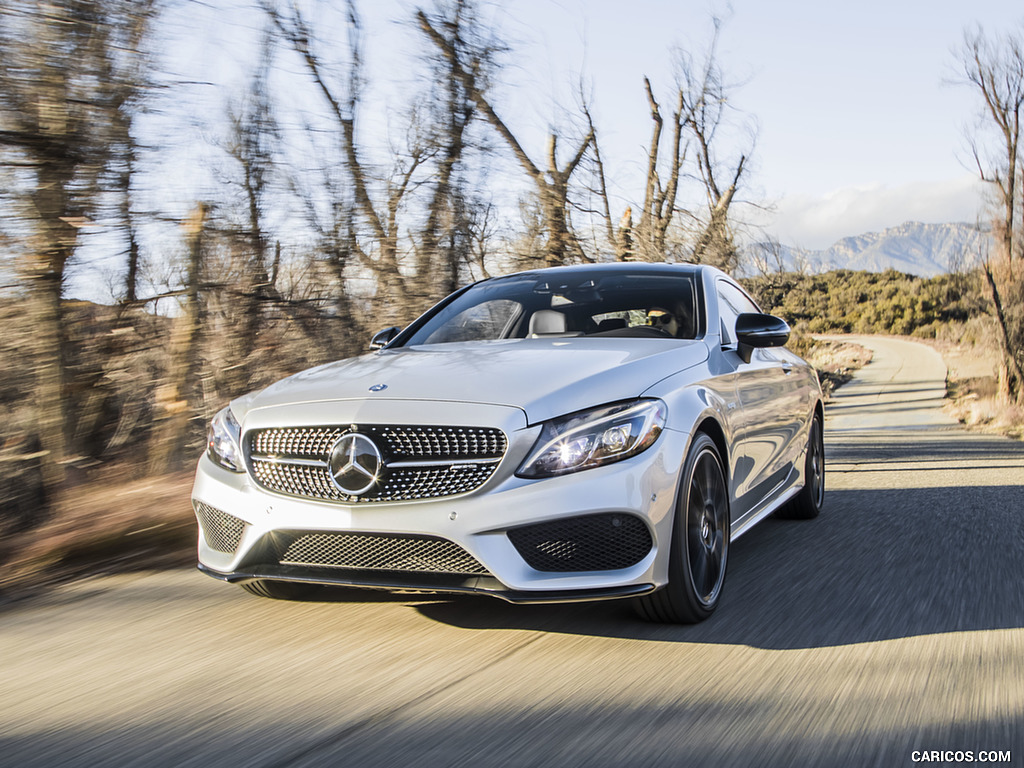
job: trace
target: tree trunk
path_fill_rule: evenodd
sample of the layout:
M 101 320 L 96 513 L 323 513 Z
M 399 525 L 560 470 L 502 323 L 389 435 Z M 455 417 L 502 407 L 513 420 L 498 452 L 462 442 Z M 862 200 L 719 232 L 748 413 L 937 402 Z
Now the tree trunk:
M 41 463 L 47 496 L 51 497 L 65 481 L 65 462 L 69 453 L 65 358 L 66 334 L 61 301 L 64 268 L 74 251 L 77 240 L 77 230 L 73 223 L 75 209 L 66 192 L 73 171 L 60 163 L 45 161 L 38 167 L 38 187 L 31 196 L 36 215 L 37 248 L 31 259 L 28 275 L 37 326 L 36 345 L 36 396 L 38 425 L 42 449 L 45 453 Z
M 36 329 L 36 398 L 37 420 L 41 446 L 44 453 L 41 463 L 45 493 L 51 499 L 64 482 L 67 450 L 65 399 L 65 374 L 63 361 L 64 333 L 61 303 L 61 282 L 58 276 L 52 273 L 36 276 L 31 287 Z
M 165 384 L 158 388 L 157 398 L 158 422 L 150 462 L 150 469 L 153 474 L 163 474 L 180 468 L 187 444 L 189 423 L 193 414 L 193 399 L 199 375 L 199 341 L 201 329 L 200 285 L 202 262 L 202 237 L 209 208 L 206 204 L 200 203 L 186 224 L 186 239 L 189 257 L 185 300 L 182 315 L 175 319 L 170 348 L 171 366 Z
M 989 291 L 989 296 L 996 314 L 997 324 L 1000 331 L 1000 342 L 1003 360 L 999 373 L 999 397 L 1007 403 L 1016 401 L 1020 402 L 1024 401 L 1024 374 L 1016 358 L 1012 336 L 1003 306 L 1002 299 L 990 267 L 986 264 L 983 269 Z

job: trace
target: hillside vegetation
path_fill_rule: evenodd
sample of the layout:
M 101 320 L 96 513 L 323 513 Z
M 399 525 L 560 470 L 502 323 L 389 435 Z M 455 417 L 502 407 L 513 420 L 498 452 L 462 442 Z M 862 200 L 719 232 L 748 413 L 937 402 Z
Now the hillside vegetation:
M 944 275 L 925 279 L 889 270 L 879 273 L 839 270 L 820 274 L 776 273 L 741 280 L 766 311 L 784 317 L 798 333 L 871 333 L 915 336 L 923 338 L 942 338 L 953 327 L 960 336 L 971 321 L 987 316 L 987 300 L 982 292 L 981 277 L 977 273 Z M 980 343 L 983 338 L 971 338 Z

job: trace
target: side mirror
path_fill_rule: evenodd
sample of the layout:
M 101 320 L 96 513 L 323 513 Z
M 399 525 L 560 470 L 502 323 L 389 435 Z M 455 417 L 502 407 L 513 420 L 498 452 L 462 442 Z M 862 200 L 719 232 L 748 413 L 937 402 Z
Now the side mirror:
M 750 361 L 752 350 L 756 348 L 777 347 L 785 345 L 790 335 L 790 328 L 784 320 L 772 315 L 753 313 L 743 313 L 738 316 L 736 323 L 736 335 L 738 342 L 738 352 L 745 363 Z
M 395 325 L 375 333 L 371 339 L 369 346 L 371 350 L 377 350 L 382 348 L 392 341 L 397 336 L 401 329 Z

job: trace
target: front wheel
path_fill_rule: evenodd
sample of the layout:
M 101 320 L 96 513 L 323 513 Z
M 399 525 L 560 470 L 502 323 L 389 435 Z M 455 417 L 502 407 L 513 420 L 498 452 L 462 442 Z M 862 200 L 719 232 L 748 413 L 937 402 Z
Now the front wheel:
M 673 524 L 669 568 L 669 583 L 654 593 L 637 598 L 634 604 L 638 614 L 648 621 L 690 624 L 702 621 L 710 616 L 717 607 L 725 578 L 730 532 L 729 497 L 722 461 L 714 443 L 706 434 L 698 433 L 684 464 Z

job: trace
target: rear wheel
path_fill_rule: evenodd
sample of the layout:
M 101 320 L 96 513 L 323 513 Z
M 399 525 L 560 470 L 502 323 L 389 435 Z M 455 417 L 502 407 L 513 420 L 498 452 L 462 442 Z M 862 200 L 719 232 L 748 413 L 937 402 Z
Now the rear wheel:
M 672 532 L 668 584 L 654 593 L 637 598 L 634 603 L 637 613 L 646 620 L 667 623 L 696 623 L 709 617 L 717 606 L 724 582 L 729 544 L 730 527 L 728 490 L 722 462 L 714 442 L 705 434 L 699 433 L 693 442 L 682 473 Z
M 310 598 L 321 589 L 320 585 L 301 582 L 278 581 L 261 579 L 240 583 L 241 588 L 247 592 L 260 597 L 283 600 L 300 600 Z
M 779 516 L 788 519 L 813 519 L 819 515 L 823 507 L 825 488 L 825 465 L 822 422 L 820 416 L 815 414 L 809 432 L 808 445 L 805 457 L 805 484 L 799 493 L 779 511 Z

